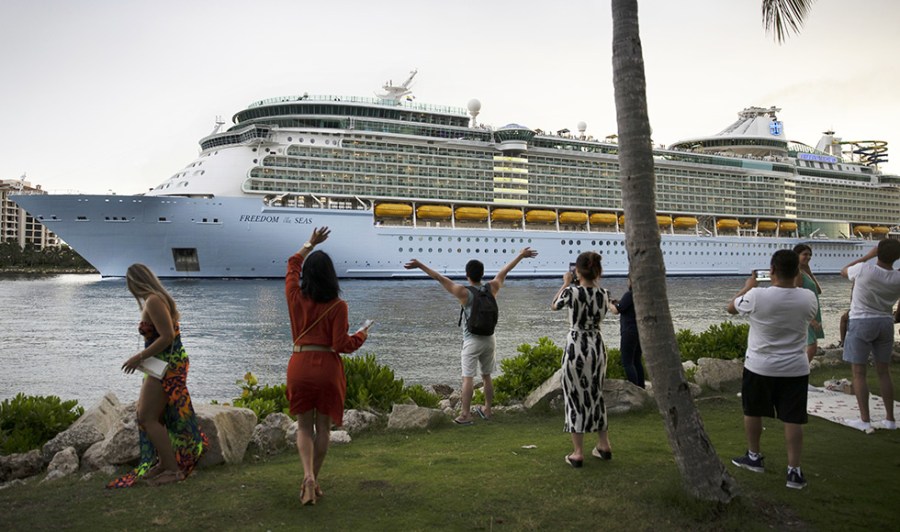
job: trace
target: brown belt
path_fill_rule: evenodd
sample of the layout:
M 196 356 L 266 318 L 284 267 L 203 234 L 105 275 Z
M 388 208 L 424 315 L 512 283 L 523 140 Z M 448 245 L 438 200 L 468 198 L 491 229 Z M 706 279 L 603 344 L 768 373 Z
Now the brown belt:
M 334 351 L 331 347 L 319 345 L 314 345 L 311 344 L 307 345 L 293 345 L 293 352 L 315 351 L 324 352 L 332 352 Z

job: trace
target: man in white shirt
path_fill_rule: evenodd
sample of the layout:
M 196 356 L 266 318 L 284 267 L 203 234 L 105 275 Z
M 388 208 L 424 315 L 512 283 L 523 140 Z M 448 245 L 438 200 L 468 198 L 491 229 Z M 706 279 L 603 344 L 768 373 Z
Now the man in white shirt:
M 844 343 L 843 360 L 852 364 L 853 386 L 860 412 L 859 420 L 845 420 L 848 425 L 867 432 L 872 428 L 869 407 L 869 391 L 866 378 L 868 358 L 872 354 L 879 379 L 879 388 L 885 405 L 886 419 L 881 422 L 883 427 L 892 430 L 896 429 L 893 398 L 893 386 L 890 374 L 890 366 L 894 336 L 892 311 L 894 304 L 900 297 L 900 271 L 894 270 L 893 265 L 900 257 L 900 240 L 884 239 L 864 256 L 842 268 L 841 275 L 854 282 L 847 332 Z M 878 257 L 874 264 L 866 261 Z
M 815 319 L 818 304 L 812 291 L 796 287 L 794 281 L 799 273 L 799 256 L 791 250 L 779 250 L 773 254 L 770 265 L 771 286 L 760 288 L 754 272 L 726 309 L 729 313 L 747 316 L 750 326 L 742 382 L 742 402 L 748 449 L 746 454 L 731 461 L 734 465 L 759 473 L 764 472 L 763 457 L 759 450 L 762 431 L 762 417 L 776 417 L 783 421 L 788 458 L 787 488 L 802 489 L 807 483 L 800 469 L 802 442 L 802 425 L 807 423 L 807 397 L 809 373 L 806 345 L 808 328 Z

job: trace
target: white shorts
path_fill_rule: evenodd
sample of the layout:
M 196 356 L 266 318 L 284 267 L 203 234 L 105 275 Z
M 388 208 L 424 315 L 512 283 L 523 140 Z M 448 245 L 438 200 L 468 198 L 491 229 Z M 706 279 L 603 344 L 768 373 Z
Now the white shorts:
M 479 365 L 481 375 L 490 375 L 495 369 L 495 336 L 486 336 L 471 335 L 464 339 L 461 357 L 462 373 L 462 377 L 474 377 L 478 375 Z

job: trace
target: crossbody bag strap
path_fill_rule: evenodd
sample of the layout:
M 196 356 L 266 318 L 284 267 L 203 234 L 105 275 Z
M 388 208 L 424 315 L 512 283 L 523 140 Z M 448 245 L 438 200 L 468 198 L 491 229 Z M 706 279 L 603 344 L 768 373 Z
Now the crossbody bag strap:
M 310 325 L 303 331 L 300 334 L 293 342 L 293 345 L 297 345 L 297 342 L 325 317 L 340 301 L 340 298 L 331 305 Z

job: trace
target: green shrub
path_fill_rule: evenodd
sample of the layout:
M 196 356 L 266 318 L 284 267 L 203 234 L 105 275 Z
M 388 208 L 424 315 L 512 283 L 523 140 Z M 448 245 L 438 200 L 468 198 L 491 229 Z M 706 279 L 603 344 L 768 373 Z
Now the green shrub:
M 58 396 L 27 396 L 20 393 L 10 400 L 4 400 L 0 405 L 0 454 L 20 453 L 39 448 L 48 441 L 67 428 L 84 413 L 84 409 L 77 405 L 77 400 L 62 401 Z
M 393 371 L 388 367 L 377 363 L 375 355 L 369 353 L 364 356 L 343 357 L 343 362 L 347 385 L 345 408 L 350 409 L 366 409 L 370 408 L 384 412 L 389 410 L 393 404 L 401 401 L 405 398 L 403 379 L 396 379 Z
M 403 392 L 405 396 L 411 398 L 419 407 L 436 408 L 439 406 L 440 398 L 435 394 L 427 390 L 421 384 L 416 384 L 405 388 Z
M 621 359 L 621 353 L 619 348 L 607 348 L 607 362 L 606 379 L 618 379 L 627 380 L 624 368 Z
M 710 326 L 707 330 L 698 335 L 686 330 L 681 330 L 675 335 L 682 355 L 682 361 L 690 360 L 695 362 L 700 358 L 734 359 L 744 357 L 746 349 L 749 330 L 749 324 L 737 324 L 727 321 L 719 324 Z
M 282 384 L 274 386 L 267 385 L 260 387 L 257 379 L 251 372 L 247 372 L 243 379 L 235 382 L 242 387 L 241 396 L 233 400 L 233 406 L 252 409 L 260 422 L 268 415 L 277 412 L 289 415 L 289 403 L 286 396 L 286 385 Z
M 517 348 L 519 355 L 502 360 L 500 364 L 502 374 L 494 380 L 495 397 L 494 401 L 499 404 L 503 404 L 512 399 L 524 399 L 532 391 L 542 384 L 560 368 L 563 352 L 563 348 L 556 346 L 548 337 L 540 337 L 537 345 L 523 344 Z

